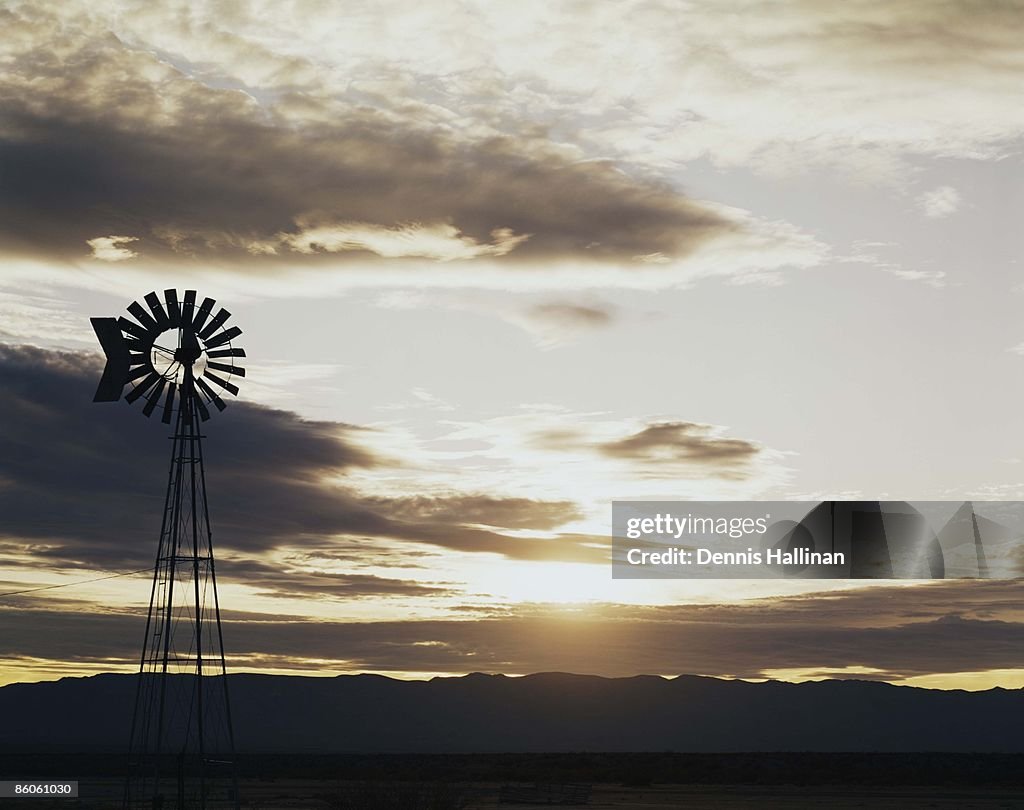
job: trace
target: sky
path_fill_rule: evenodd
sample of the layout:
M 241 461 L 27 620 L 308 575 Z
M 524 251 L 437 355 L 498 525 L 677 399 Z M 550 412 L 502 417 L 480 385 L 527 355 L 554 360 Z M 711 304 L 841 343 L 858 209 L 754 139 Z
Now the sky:
M 857 677 L 939 688 L 1024 687 L 1024 591 L 1019 582 L 612 581 L 608 537 L 612 499 L 1016 499 L 1024 497 L 1024 346 L 1021 203 L 1024 174 L 1024 8 L 1020 2 L 517 2 L 58 2 L 0 2 L 0 594 L 0 684 L 134 669 L 143 634 L 147 575 L 99 578 L 152 566 L 168 464 L 166 430 L 124 403 L 91 403 L 103 362 L 88 317 L 117 315 L 150 290 L 194 289 L 230 308 L 248 356 L 241 394 L 207 429 L 208 482 L 230 668 L 311 675 L 374 672 L 400 677 L 550 671 L 790 679 Z

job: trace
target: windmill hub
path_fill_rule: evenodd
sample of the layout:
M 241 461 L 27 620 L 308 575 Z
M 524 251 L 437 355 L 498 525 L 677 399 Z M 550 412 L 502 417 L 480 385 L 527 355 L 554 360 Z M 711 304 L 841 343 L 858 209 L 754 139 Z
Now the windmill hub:
M 202 355 L 202 351 L 198 346 L 190 347 L 182 346 L 175 350 L 173 356 L 175 361 L 184 365 L 192 366 Z

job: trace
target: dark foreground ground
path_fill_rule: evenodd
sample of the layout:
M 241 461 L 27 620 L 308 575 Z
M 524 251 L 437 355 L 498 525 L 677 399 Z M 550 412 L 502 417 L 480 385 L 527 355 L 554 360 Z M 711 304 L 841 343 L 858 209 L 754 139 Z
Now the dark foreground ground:
M 1014 754 L 676 754 L 580 754 L 428 755 L 245 755 L 239 757 L 240 784 L 245 810 L 290 810 L 294 808 L 318 808 L 322 810 L 468 810 L 490 807 L 524 810 L 537 804 L 499 803 L 501 786 L 535 784 L 557 788 L 564 784 L 591 785 L 590 807 L 598 809 L 651 810 L 678 808 L 693 810 L 851 810 L 862 807 L 883 810 L 1024 810 L 1024 755 Z M 77 800 L 0 799 L 0 807 L 97 810 L 118 807 L 124 767 L 123 754 L 30 753 L 0 750 L 0 779 L 78 779 L 81 794 Z
M 642 788 L 596 784 L 587 807 L 597 810 L 667 810 L 671 808 L 691 810 L 852 810 L 867 808 L 874 810 L 1021 810 L 1024 806 L 1024 791 L 1005 788 L 961 788 L 826 786 L 660 785 Z M 449 804 L 430 801 L 429 787 L 424 802 L 386 799 L 365 804 L 345 803 L 345 784 L 303 780 L 282 780 L 272 784 L 246 781 L 242 782 L 244 810 L 294 810 L 301 808 L 324 810 L 474 810 L 478 808 L 504 808 L 508 810 L 531 810 L 536 804 L 498 804 L 499 784 L 459 785 L 458 799 Z M 84 780 L 80 783 L 81 798 L 55 801 L 0 799 L 0 806 L 41 810 L 96 810 L 119 807 L 120 784 L 110 780 Z

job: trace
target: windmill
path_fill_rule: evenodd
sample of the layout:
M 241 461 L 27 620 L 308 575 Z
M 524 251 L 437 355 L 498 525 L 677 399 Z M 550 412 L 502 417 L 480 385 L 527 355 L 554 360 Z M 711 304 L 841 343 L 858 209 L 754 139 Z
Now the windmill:
M 234 744 L 208 506 L 200 424 L 226 407 L 222 394 L 238 395 L 238 387 L 229 379 L 244 377 L 246 371 L 235 363 L 246 354 L 232 343 L 242 331 L 225 325 L 232 314 L 208 297 L 197 305 L 196 291 L 188 289 L 180 300 L 174 289 L 166 290 L 162 300 L 154 291 L 144 297 L 146 308 L 136 301 L 127 307 L 130 317 L 90 319 L 107 359 L 94 402 L 143 402 L 142 413 L 149 418 L 159 412 L 162 424 L 173 425 L 171 460 L 135 698 L 123 808 L 127 809 L 239 808 L 234 759 Z

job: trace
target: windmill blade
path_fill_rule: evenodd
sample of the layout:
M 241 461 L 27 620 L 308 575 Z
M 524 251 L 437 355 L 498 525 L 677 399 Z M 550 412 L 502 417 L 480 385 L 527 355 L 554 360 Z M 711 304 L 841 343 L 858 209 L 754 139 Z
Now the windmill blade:
M 204 340 L 211 335 L 231 317 L 231 313 L 222 307 L 217 314 L 197 335 Z
M 175 383 L 171 382 L 168 386 L 168 391 L 164 406 L 163 414 L 161 420 L 165 424 L 170 424 L 172 416 L 176 391 L 177 387 Z
M 125 397 L 126 402 L 132 403 L 138 399 L 158 381 L 163 378 L 157 372 L 153 371 L 129 392 Z
M 193 392 L 191 399 L 195 404 L 200 416 L 200 420 L 204 422 L 210 420 L 210 414 L 206 406 L 201 397 L 197 395 Z
M 154 335 L 160 331 L 155 319 L 136 301 L 129 305 L 127 309 L 136 319 L 142 326 L 147 333 Z
M 206 343 L 207 349 L 214 348 L 230 341 L 234 338 L 242 334 L 242 330 L 237 327 L 233 327 L 209 339 Z
M 144 297 L 145 301 L 153 315 L 155 321 L 159 330 L 162 331 L 168 328 L 169 324 L 169 318 L 167 313 L 164 309 L 163 304 L 155 292 L 151 292 Z
M 207 368 L 213 369 L 230 374 L 244 377 L 246 372 L 244 368 L 238 366 L 228 365 L 211 361 L 207 363 Z
M 223 401 L 210 387 L 202 378 L 196 378 L 195 382 L 206 395 L 209 400 L 216 406 L 219 411 L 223 411 L 226 407 L 226 405 Z M 200 400 L 197 396 L 197 401 L 201 401 Z
M 237 396 L 239 391 L 238 387 L 208 370 L 205 370 L 203 376 L 210 380 L 211 380 L 235 396 Z
M 129 319 L 122 316 L 117 321 L 118 325 L 121 330 L 134 336 L 144 344 L 151 340 L 150 334 L 143 328 Z
M 181 323 L 181 307 L 178 300 L 176 289 L 168 289 L 164 291 L 168 321 L 168 326 L 175 328 L 179 327 Z
M 157 384 L 148 397 L 145 405 L 143 408 L 143 414 L 148 417 L 150 416 L 158 404 L 166 384 L 166 380 L 162 377 L 160 377 Z
M 207 352 L 207 357 L 212 358 L 239 357 L 245 357 L 246 355 L 245 350 L 240 348 L 232 348 L 228 349 L 221 349 Z
M 195 314 L 195 300 L 197 294 L 195 290 L 186 290 L 182 304 L 181 321 L 183 326 L 190 325 Z
M 94 402 L 106 402 L 119 400 L 130 368 L 130 352 L 117 319 L 113 318 L 90 318 L 92 325 L 106 357 L 106 362 L 100 382 L 94 396 Z
M 126 382 L 132 382 L 144 376 L 149 373 L 155 371 L 148 363 L 139 366 L 131 371 L 127 376 Z
M 201 330 L 216 303 L 214 299 L 210 298 L 205 298 L 202 304 L 196 312 L 193 318 L 192 323 L 193 328 L 197 333 Z

